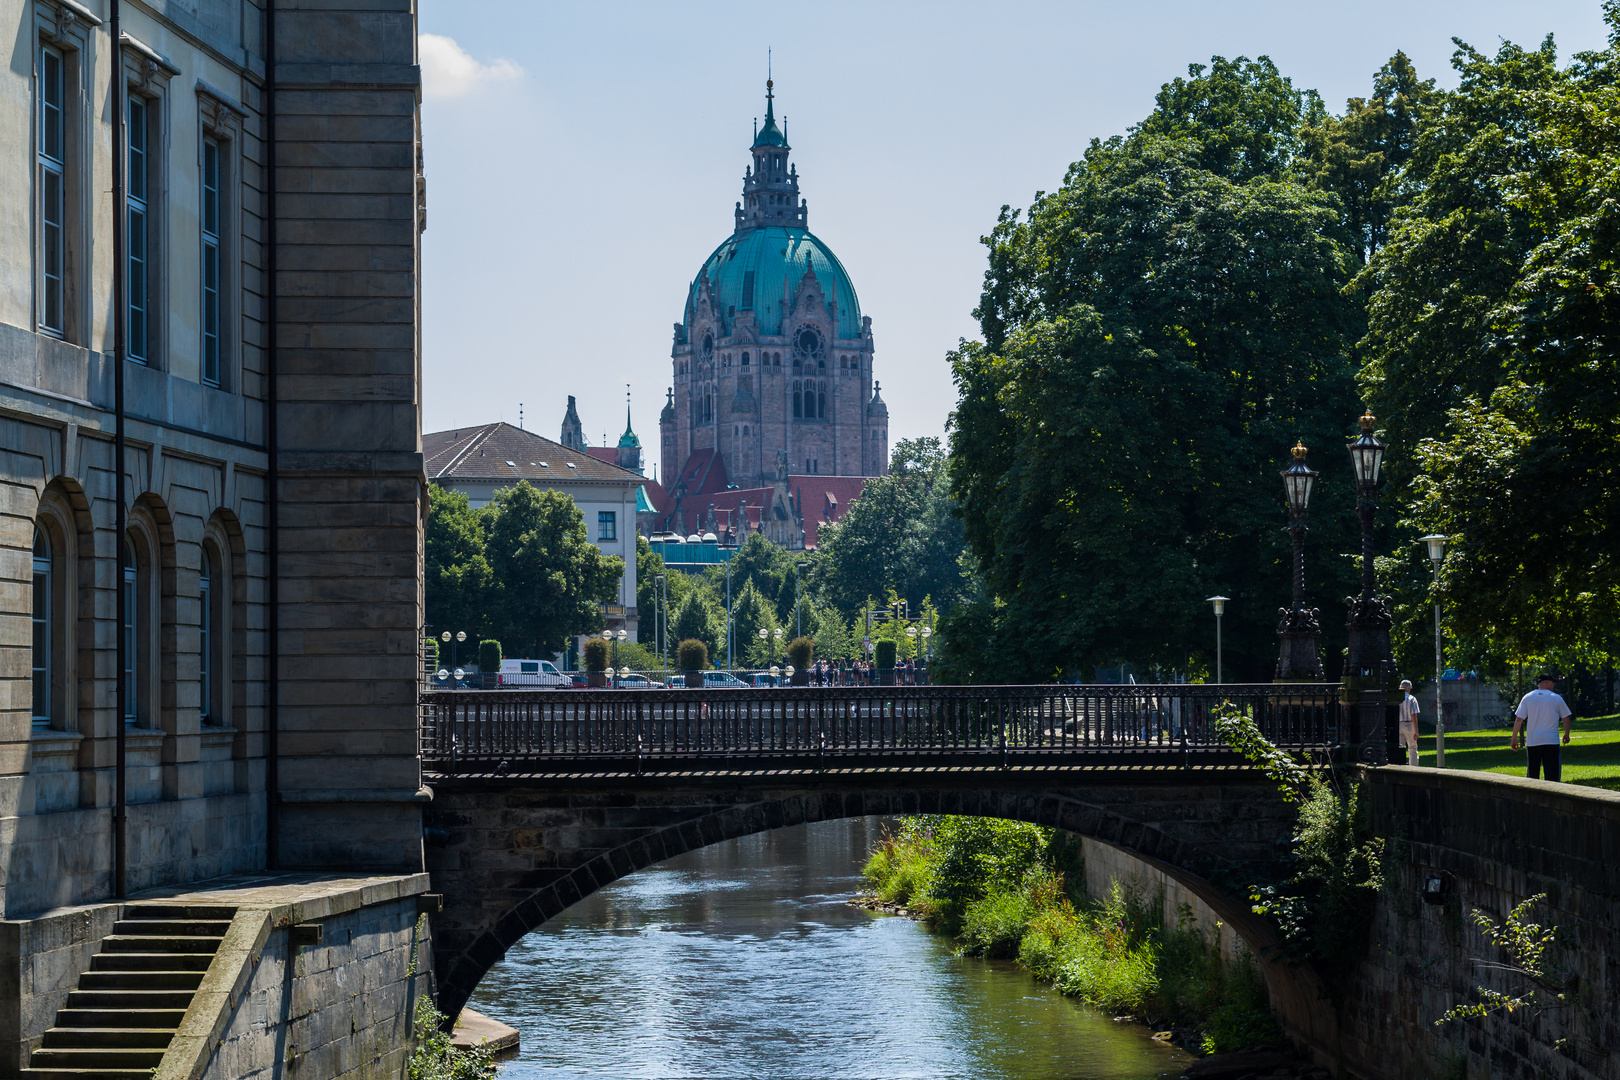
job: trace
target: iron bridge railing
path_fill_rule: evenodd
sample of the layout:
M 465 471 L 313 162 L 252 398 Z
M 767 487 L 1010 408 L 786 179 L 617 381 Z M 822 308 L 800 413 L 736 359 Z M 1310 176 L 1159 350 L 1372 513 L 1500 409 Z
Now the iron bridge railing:
M 1340 707 L 1337 685 L 1177 685 L 827 687 L 633 690 L 435 690 L 422 692 L 420 743 L 424 768 L 434 773 L 589 773 L 697 770 L 1050 766 L 1187 765 L 1235 764 L 1242 761 L 1219 740 L 1210 723 L 1213 707 L 1227 701 L 1243 711 L 1276 746 L 1295 751 L 1325 751 L 1354 741 L 1355 733 L 1341 729 L 1354 710 Z

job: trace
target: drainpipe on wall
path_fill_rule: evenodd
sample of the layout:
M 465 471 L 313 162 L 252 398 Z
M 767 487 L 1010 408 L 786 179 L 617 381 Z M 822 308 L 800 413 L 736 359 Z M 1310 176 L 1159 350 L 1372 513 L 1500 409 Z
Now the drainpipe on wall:
M 266 444 L 268 452 L 266 505 L 267 529 L 267 584 L 266 765 L 266 853 L 268 870 L 279 870 L 279 510 L 277 340 L 277 265 L 276 38 L 275 15 L 278 0 L 268 0 L 265 7 L 265 104 L 266 218 Z
M 124 553 L 127 540 L 125 410 L 126 297 L 125 262 L 127 217 L 125 184 L 126 94 L 122 60 L 120 0 L 110 0 L 111 103 L 114 114 L 112 125 L 112 191 L 114 215 L 113 242 L 113 297 L 115 421 L 115 574 L 116 611 L 115 732 L 116 744 L 115 799 L 113 818 L 113 894 L 118 900 L 127 897 L 127 733 L 126 729 L 128 646 L 125 629 L 129 616 L 124 578 Z

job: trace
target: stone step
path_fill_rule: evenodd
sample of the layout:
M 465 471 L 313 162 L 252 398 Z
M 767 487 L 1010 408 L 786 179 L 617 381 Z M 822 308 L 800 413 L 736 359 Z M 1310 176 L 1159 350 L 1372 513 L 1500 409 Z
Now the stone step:
M 213 953 L 128 952 L 101 953 L 92 956 L 90 971 L 206 971 L 214 959 Z
M 114 935 L 134 935 L 168 937 L 185 936 L 222 937 L 229 928 L 230 920 L 168 920 L 146 919 L 120 919 L 113 926 Z
M 59 1010 L 56 1020 L 58 1027 L 88 1028 L 158 1028 L 172 1030 L 177 1029 L 185 1014 L 185 1008 L 126 1008 L 116 1009 L 102 1008 L 70 1007 Z
M 165 1052 L 164 1048 L 93 1048 L 38 1049 L 31 1055 L 30 1066 L 37 1068 L 97 1069 L 154 1069 L 160 1063 Z
M 215 952 L 221 941 L 222 937 L 125 935 L 115 934 L 103 939 L 103 952 L 165 952 L 186 953 Z
M 131 1047 L 165 1049 L 172 1040 L 174 1029 L 117 1027 L 100 1028 L 80 1027 L 75 1028 L 53 1027 L 44 1032 L 42 1046 L 48 1048 Z
M 67 1007 L 71 1009 L 95 1008 L 104 1009 L 177 1009 L 183 1012 L 189 1005 L 194 994 L 193 990 L 162 990 L 128 989 L 98 990 L 76 989 L 69 993 Z
M 114 990 L 119 989 L 142 990 L 196 990 L 205 975 L 205 971 L 136 970 L 132 971 L 87 971 L 81 974 L 78 985 L 81 990 Z
M 236 908 L 218 905 L 193 905 L 143 902 L 126 904 L 123 913 L 124 918 L 139 919 L 214 920 L 230 920 L 236 914 Z

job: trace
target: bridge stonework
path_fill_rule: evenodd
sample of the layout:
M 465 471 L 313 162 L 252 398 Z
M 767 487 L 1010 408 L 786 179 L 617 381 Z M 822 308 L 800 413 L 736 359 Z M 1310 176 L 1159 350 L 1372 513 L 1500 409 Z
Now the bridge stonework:
M 445 911 L 434 919 L 434 959 L 441 1010 L 454 1017 L 485 973 L 521 938 L 576 901 L 633 871 L 696 848 L 775 828 L 852 816 L 933 813 L 987 816 L 1056 827 L 1127 849 L 1176 877 L 1251 936 L 1267 934 L 1229 891 L 1210 884 L 1274 866 L 1295 822 L 1295 813 L 1262 778 L 1246 770 L 1089 770 L 1082 773 L 1015 769 L 964 773 L 949 770 L 856 775 L 751 775 L 588 777 L 434 777 L 425 854 L 435 889 L 445 894 Z

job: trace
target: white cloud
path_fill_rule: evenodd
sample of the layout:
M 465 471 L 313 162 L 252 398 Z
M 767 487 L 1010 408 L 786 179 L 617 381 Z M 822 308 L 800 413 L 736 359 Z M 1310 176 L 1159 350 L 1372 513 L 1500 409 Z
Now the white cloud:
M 419 53 L 425 99 L 438 99 L 462 96 L 484 84 L 511 80 L 522 76 L 522 68 L 508 59 L 496 59 L 486 64 L 475 60 L 452 37 L 424 33 L 419 35 Z

